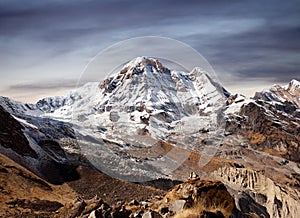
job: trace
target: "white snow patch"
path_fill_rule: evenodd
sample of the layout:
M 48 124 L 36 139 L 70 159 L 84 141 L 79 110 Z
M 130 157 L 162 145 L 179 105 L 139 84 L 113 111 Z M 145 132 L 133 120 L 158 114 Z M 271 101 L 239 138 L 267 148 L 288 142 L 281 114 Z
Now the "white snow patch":
M 14 119 L 15 119 L 21 123 L 26 126 L 28 126 L 35 129 L 38 129 L 38 127 L 23 119 L 17 117 L 13 115 L 12 115 Z

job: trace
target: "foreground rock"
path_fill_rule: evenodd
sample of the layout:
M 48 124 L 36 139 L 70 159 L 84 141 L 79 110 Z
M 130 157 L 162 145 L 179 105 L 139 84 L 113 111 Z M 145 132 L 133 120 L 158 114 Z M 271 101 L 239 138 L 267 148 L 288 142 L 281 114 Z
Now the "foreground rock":
M 133 200 L 128 203 L 118 202 L 112 205 L 106 204 L 103 200 L 96 198 L 86 201 L 88 200 L 77 199 L 65 205 L 55 217 L 108 217 L 115 218 L 136 217 L 145 218 L 178 217 L 228 217 L 233 214 L 236 213 L 234 200 L 227 190 L 224 184 L 218 181 L 213 181 L 201 180 L 198 178 L 194 178 L 176 186 L 163 197 L 156 196 L 155 198 L 140 202 Z

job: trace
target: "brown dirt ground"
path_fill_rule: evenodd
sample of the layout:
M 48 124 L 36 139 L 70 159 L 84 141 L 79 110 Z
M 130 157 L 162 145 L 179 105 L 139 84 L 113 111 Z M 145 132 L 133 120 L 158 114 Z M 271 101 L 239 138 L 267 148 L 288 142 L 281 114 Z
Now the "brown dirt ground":
M 114 204 L 118 201 L 125 201 L 129 202 L 133 199 L 139 200 L 148 199 L 156 195 L 163 195 L 165 192 L 151 187 L 139 185 L 112 178 L 96 170 L 81 166 L 76 169 L 80 175 L 80 179 L 59 185 L 54 185 L 47 182 L 37 176 L 28 170 L 1 154 L 0 155 L 0 217 L 52 217 L 58 209 L 78 196 L 84 199 L 90 199 L 96 195 L 105 201 L 110 204 Z

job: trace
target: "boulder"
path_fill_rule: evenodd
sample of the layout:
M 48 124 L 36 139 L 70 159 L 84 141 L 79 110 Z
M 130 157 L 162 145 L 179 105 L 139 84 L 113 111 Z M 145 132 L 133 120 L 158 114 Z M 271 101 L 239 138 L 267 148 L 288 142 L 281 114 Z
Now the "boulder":
M 102 218 L 103 217 L 101 213 L 97 210 L 92 211 L 89 215 L 88 218 Z
M 144 218 L 162 218 L 162 217 L 158 212 L 152 211 L 151 211 L 144 213 L 145 214 L 141 217 Z
M 185 208 L 187 201 L 185 200 L 179 199 L 181 200 L 177 200 L 172 203 L 169 207 L 169 210 L 175 212 L 177 212 L 183 210 Z
M 133 200 L 129 202 L 128 205 L 131 206 L 138 206 L 139 204 L 139 202 L 137 200 Z

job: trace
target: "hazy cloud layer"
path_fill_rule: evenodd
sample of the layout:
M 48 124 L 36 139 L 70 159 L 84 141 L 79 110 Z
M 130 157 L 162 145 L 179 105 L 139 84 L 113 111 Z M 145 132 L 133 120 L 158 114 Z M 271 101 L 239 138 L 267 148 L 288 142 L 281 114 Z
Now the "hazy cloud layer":
M 61 80 L 56 82 L 52 81 L 48 82 L 42 81 L 38 82 L 36 81 L 32 83 L 21 83 L 9 86 L 9 89 L 14 90 L 22 91 L 33 90 L 43 90 L 58 89 L 63 88 L 72 89 L 76 89 L 77 85 L 77 81 L 73 80 Z

